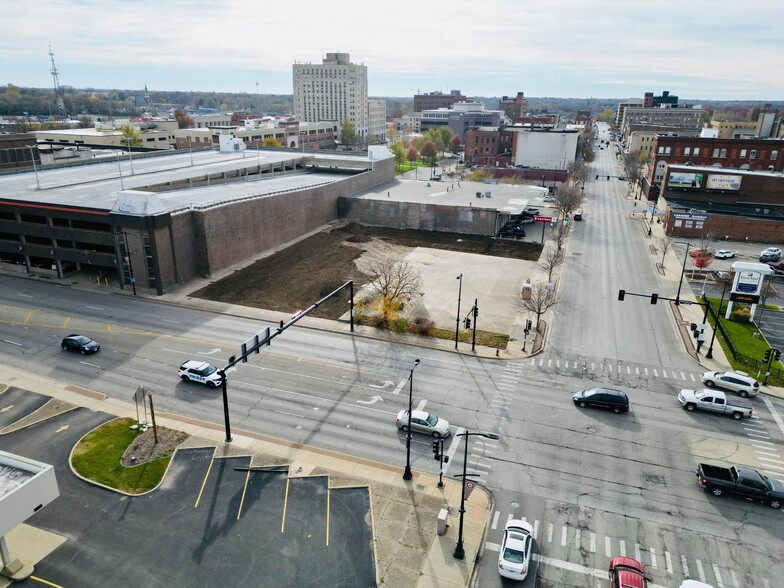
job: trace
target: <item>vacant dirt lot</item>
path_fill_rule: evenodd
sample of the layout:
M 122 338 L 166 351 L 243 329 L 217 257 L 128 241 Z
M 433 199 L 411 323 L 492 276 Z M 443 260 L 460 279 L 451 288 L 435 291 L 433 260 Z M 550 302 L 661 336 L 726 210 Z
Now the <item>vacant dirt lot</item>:
M 347 281 L 355 280 L 355 294 L 369 278 L 361 270 L 371 258 L 385 255 L 401 258 L 413 248 L 422 247 L 517 259 L 538 260 L 542 246 L 535 243 L 448 233 L 380 228 L 351 224 L 347 226 L 317 234 L 269 257 L 263 259 L 190 295 L 196 297 L 241 305 L 293 313 L 306 308 Z M 347 310 L 343 296 L 331 299 L 314 311 L 311 315 L 335 320 Z

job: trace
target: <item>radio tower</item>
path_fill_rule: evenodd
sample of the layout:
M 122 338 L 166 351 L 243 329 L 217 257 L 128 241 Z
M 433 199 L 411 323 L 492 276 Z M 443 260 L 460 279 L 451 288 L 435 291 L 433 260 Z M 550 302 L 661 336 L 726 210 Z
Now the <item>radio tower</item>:
M 50 71 L 53 78 L 55 100 L 58 113 L 62 116 L 66 116 L 66 111 L 61 88 L 59 82 L 59 72 L 56 67 L 54 58 L 54 54 L 49 45 L 49 53 L 51 64 L 51 69 Z

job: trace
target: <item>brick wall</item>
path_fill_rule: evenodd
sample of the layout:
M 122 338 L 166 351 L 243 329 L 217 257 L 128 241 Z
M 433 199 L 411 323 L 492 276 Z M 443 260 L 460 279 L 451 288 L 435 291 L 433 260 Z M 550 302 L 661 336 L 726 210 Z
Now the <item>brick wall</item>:
M 674 226 L 675 220 L 668 209 L 665 219 L 667 234 L 673 237 L 680 237 L 698 239 L 705 235 L 710 235 L 713 239 L 722 240 L 726 237 L 734 241 L 744 241 L 775 244 L 784 242 L 784 221 L 780 221 L 765 219 L 748 218 L 732 215 L 709 214 L 708 219 L 704 224 L 702 229 L 679 227 Z

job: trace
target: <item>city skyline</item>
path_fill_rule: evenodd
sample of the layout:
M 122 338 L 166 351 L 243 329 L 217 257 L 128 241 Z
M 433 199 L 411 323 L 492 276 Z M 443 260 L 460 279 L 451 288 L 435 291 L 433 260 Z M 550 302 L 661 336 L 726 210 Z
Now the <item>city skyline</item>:
M 684 99 L 777 101 L 784 95 L 784 79 L 775 73 L 784 61 L 784 38 L 777 26 L 784 18 L 784 4 L 761 0 L 755 10 L 733 14 L 727 1 L 693 0 L 686 15 L 682 3 L 664 0 L 652 7 L 607 0 L 599 4 L 573 0 L 555 0 L 544 5 L 496 0 L 481 4 L 458 0 L 438 11 L 404 0 L 383 16 L 368 14 L 366 5 L 350 0 L 332 6 L 305 0 L 298 21 L 283 11 L 273 13 L 245 0 L 179 2 L 68 0 L 44 0 L 4 12 L 13 16 L 0 22 L 0 55 L 4 64 L 1 84 L 44 88 L 52 85 L 49 45 L 54 53 L 61 85 L 82 88 L 148 89 L 152 91 L 202 91 L 292 94 L 292 64 L 321 62 L 327 52 L 349 52 L 352 62 L 367 65 L 370 96 L 410 97 L 419 92 L 461 90 L 465 96 L 503 96 L 522 91 L 530 97 L 592 98 L 629 98 L 666 90 Z

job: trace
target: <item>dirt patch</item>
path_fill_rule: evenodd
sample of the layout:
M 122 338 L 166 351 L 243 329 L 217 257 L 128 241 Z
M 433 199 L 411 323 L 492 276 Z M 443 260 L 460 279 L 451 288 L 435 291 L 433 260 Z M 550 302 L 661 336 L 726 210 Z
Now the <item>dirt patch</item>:
M 128 467 L 144 463 L 172 453 L 175 449 L 189 437 L 187 433 L 170 429 L 165 427 L 157 427 L 157 444 L 152 427 L 136 436 L 124 453 L 121 460 L 122 465 Z
M 366 270 L 370 260 L 383 256 L 404 257 L 412 248 L 422 247 L 517 259 L 538 260 L 542 246 L 536 243 L 461 234 L 350 225 L 314 235 L 236 272 L 191 294 L 195 297 L 251 307 L 294 313 L 308 307 L 349 280 L 354 280 L 356 293 L 369 277 L 361 270 Z M 347 294 L 330 298 L 310 315 L 335 320 L 347 311 Z

